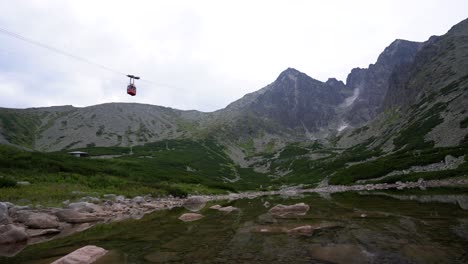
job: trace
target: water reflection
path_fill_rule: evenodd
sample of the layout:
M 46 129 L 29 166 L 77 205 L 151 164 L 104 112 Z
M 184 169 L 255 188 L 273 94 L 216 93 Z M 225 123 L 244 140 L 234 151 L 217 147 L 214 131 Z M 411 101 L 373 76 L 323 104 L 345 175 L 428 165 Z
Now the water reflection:
M 0 263 L 47 263 L 81 246 L 92 244 L 111 250 L 111 254 L 98 261 L 102 263 L 468 263 L 468 211 L 462 206 L 468 197 L 462 194 L 438 195 L 419 195 L 394 192 L 366 193 L 340 193 L 329 195 L 308 194 L 302 197 L 289 197 L 274 196 L 223 202 L 222 206 L 234 206 L 240 209 L 229 213 L 211 209 L 212 203 L 187 208 L 178 208 L 149 215 L 138 221 L 128 221 L 98 226 L 73 236 L 28 247 L 15 258 L 0 258 Z M 311 207 L 305 215 L 289 215 L 285 217 L 278 217 L 268 212 L 277 204 L 291 205 L 304 202 Z M 177 219 L 182 214 L 193 210 L 205 216 L 200 220 L 185 223 Z

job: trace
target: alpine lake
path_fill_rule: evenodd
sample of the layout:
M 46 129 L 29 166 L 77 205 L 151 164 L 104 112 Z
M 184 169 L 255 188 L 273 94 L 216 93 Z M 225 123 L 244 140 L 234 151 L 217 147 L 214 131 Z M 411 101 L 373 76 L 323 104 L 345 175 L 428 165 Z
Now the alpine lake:
M 197 212 L 205 216 L 198 221 L 184 222 L 178 219 L 184 213 L 192 212 L 184 207 L 150 213 L 139 220 L 129 220 L 107 224 L 100 224 L 80 233 L 27 247 L 13 258 L 0 257 L 0 263 L 27 263 L 32 264 L 49 263 L 83 246 L 96 245 L 110 251 L 95 263 L 99 264 L 110 263 L 468 263 L 468 188 L 449 189 L 411 190 L 394 190 L 366 192 L 324 193 L 311 193 L 294 196 L 268 196 L 230 201 L 210 202 Z M 269 212 L 270 208 L 278 204 L 290 205 L 305 202 L 311 209 L 304 215 L 288 217 L 274 217 Z M 236 207 L 240 209 L 229 213 L 210 209 L 213 204 Z M 310 232 L 290 232 L 300 226 L 311 226 Z

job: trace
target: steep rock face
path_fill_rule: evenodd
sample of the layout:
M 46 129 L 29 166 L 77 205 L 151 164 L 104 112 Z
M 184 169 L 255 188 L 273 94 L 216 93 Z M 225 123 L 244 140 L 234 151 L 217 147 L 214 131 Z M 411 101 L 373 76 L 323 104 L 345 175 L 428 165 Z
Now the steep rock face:
M 368 69 L 354 68 L 348 76 L 346 85 L 352 89 L 355 89 L 356 97 L 354 101 L 350 105 L 348 110 L 344 117 L 347 123 L 357 126 L 372 119 L 382 111 L 382 105 L 388 90 L 390 77 L 393 74 L 400 75 L 402 65 L 406 65 L 412 63 L 417 53 L 423 45 L 423 43 L 400 40 L 395 40 L 392 44 L 385 49 L 379 57 L 376 63 L 370 65 Z
M 373 138 L 373 143 L 367 144 L 369 148 L 377 147 L 387 152 L 399 149 L 412 150 L 427 148 L 432 146 L 441 147 L 456 146 L 466 141 L 468 132 L 467 122 L 468 114 L 468 19 L 455 26 L 444 35 L 430 38 L 415 55 L 413 60 L 400 64 L 389 77 L 388 90 L 382 102 L 382 108 L 386 111 L 375 117 L 364 129 L 344 133 L 338 142 L 338 146 L 345 147 L 367 142 Z
M 468 60 L 468 19 L 454 26 L 444 36 L 434 36 L 429 39 L 421 50 L 416 55 L 413 62 L 407 64 L 397 73 L 392 74 L 390 81 L 390 87 L 384 103 L 385 108 L 402 106 L 406 107 L 410 105 L 425 96 L 438 91 L 446 87 L 455 81 L 467 78 Z
M 329 126 L 332 120 L 338 116 L 337 108 L 352 92 L 341 82 L 335 79 L 331 79 L 325 83 L 318 81 L 295 69 L 289 68 L 280 74 L 276 81 L 256 93 L 250 94 L 226 107 L 226 111 L 231 111 L 234 109 L 240 109 L 239 115 L 246 115 L 248 114 L 265 119 L 287 129 L 304 132 L 316 132 Z

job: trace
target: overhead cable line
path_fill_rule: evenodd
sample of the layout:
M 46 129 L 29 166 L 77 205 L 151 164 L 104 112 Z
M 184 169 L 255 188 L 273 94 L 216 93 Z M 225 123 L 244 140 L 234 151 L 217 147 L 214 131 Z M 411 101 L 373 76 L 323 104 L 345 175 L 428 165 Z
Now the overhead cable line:
M 101 64 L 73 54 L 71 53 L 54 47 L 40 42 L 32 39 L 10 31 L 6 29 L 0 27 L 0 33 L 10 37 L 15 38 L 28 43 L 48 50 L 55 53 L 83 62 L 113 73 L 119 75 L 128 76 L 124 73 Z M 175 86 L 173 86 L 155 82 L 145 79 L 141 79 L 142 81 L 153 84 L 168 87 L 170 88 Z
M 119 75 L 123 75 L 125 76 L 126 74 L 103 65 L 89 60 L 84 58 L 59 49 L 42 43 L 32 39 L 23 36 L 13 32 L 7 30 L 2 28 L 0 28 L 0 33 L 2 33 L 6 35 L 23 41 L 31 44 L 48 50 L 79 61 L 96 66 Z

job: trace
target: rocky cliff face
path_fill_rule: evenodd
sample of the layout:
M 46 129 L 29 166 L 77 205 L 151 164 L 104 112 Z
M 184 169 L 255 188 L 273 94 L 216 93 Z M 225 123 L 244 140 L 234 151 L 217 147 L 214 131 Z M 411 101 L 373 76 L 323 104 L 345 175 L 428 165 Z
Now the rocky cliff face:
M 343 147 L 371 141 L 370 147 L 377 147 L 382 148 L 386 151 L 392 151 L 400 149 L 419 149 L 433 146 L 438 147 L 456 146 L 466 141 L 468 132 L 468 71 L 468 19 L 454 26 L 446 35 L 431 38 L 421 45 L 416 45 L 418 51 L 413 55 L 411 60 L 404 60 L 391 72 L 387 84 L 387 92 L 381 99 L 380 107 L 386 111 L 378 115 L 361 131 L 349 131 L 342 135 L 338 145 Z
M 330 79 L 328 82 L 324 83 L 314 79 L 299 71 L 289 68 L 281 73 L 277 79 L 271 84 L 257 92 L 246 96 L 230 105 L 223 111 L 227 112 L 235 110 L 239 116 L 244 115 L 252 115 L 257 116 L 279 125 L 284 128 L 302 133 L 313 133 L 325 128 L 329 127 L 338 114 L 338 106 L 343 103 L 346 98 L 352 95 L 352 91 L 345 86 L 342 82 Z
M 355 91 L 355 98 L 344 117 L 347 122 L 355 127 L 376 117 L 383 109 L 383 101 L 389 89 L 390 81 L 390 77 L 393 75 L 399 76 L 404 70 L 403 66 L 407 65 L 412 63 L 416 55 L 424 44 L 422 43 L 403 40 L 395 40 L 391 45 L 387 47 L 379 57 L 376 63 L 370 65 L 368 69 L 354 68 L 348 76 L 346 85 Z

